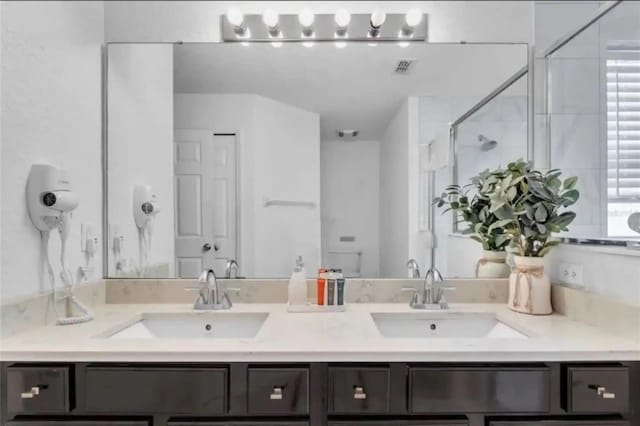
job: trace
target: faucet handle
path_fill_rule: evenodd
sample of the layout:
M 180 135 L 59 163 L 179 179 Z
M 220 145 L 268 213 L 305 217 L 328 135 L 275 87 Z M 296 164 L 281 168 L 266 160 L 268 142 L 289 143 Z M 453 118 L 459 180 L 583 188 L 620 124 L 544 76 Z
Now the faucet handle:
M 418 291 L 416 288 L 410 287 L 402 287 L 400 291 L 404 293 L 407 292 L 411 292 L 412 294 L 409 304 L 412 306 L 419 304 L 418 295 Z

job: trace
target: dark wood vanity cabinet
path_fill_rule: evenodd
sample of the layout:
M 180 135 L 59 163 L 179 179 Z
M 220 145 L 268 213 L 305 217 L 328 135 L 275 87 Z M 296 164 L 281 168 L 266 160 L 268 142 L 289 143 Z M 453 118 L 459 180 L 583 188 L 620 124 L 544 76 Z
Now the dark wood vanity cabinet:
M 598 363 L 400 363 L 308 363 L 286 364 L 237 363 L 221 364 L 191 363 L 165 364 L 113 363 L 1 363 L 0 426 L 640 426 L 640 361 Z

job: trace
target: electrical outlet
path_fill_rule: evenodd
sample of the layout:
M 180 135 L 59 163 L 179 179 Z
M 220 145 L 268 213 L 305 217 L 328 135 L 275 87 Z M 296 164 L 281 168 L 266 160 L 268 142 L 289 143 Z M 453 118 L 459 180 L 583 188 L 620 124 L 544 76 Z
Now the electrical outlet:
M 561 279 L 563 283 L 569 284 L 576 287 L 583 287 L 583 266 L 580 264 L 564 263 L 560 263 L 560 269 Z
M 98 241 L 97 236 L 95 230 L 95 226 L 91 223 L 87 223 L 85 224 L 81 224 L 81 251 L 86 252 L 92 255 L 96 250 Z

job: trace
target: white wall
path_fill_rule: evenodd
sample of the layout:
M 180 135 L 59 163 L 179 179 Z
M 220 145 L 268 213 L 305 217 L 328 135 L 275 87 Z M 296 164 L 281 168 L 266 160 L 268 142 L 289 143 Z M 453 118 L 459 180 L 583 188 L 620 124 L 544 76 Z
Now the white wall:
M 171 42 L 220 41 L 220 17 L 232 5 L 241 7 L 245 13 L 262 13 L 267 6 L 281 13 L 298 13 L 303 7 L 308 7 L 315 13 L 335 13 L 337 8 L 344 7 L 353 13 L 369 13 L 378 6 L 388 13 L 404 13 L 411 8 L 418 7 L 428 15 L 428 36 L 430 42 L 529 42 L 532 38 L 533 2 L 524 1 L 350 1 L 337 3 L 328 1 L 269 1 L 268 5 L 261 1 L 234 2 L 224 1 L 111 1 L 105 3 L 105 36 L 108 41 L 150 42 L 167 41 Z
M 175 127 L 183 129 L 205 129 L 217 132 L 237 133 L 240 146 L 240 269 L 242 275 L 258 277 L 281 277 L 290 275 L 298 255 L 302 255 L 310 272 L 320 265 L 320 159 L 319 118 L 317 114 L 302 110 L 270 99 L 255 95 L 175 94 Z M 264 198 L 313 202 L 316 206 L 312 209 L 301 207 L 263 207 Z
M 418 235 L 419 210 L 418 205 L 418 164 L 419 160 L 418 151 L 419 138 L 418 101 L 417 97 L 408 97 L 400 106 L 388 125 L 381 139 L 380 152 L 380 277 L 401 277 L 407 275 L 406 262 L 411 258 L 418 260 L 426 258 L 424 236 Z
M 26 207 L 25 194 L 26 180 L 32 163 L 49 163 L 68 170 L 72 179 L 73 190 L 80 195 L 80 204 L 73 214 L 73 222 L 68 249 L 68 267 L 75 273 L 78 267 L 84 264 L 84 255 L 80 250 L 80 223 L 92 223 L 100 234 L 102 217 L 101 208 L 101 48 L 104 37 L 103 2 L 52 2 L 0 2 L 1 17 L 2 65 L 1 79 L 2 201 L 1 221 L 2 231 L 2 299 L 30 295 L 50 289 L 49 284 L 43 281 L 38 267 L 40 258 L 40 235 L 30 221 Z M 57 276 L 59 272 L 59 239 L 55 232 L 50 241 L 51 256 Z M 102 277 L 101 260 L 102 253 L 99 245 L 94 262 L 94 278 Z
M 112 238 L 116 226 L 124 238 L 121 255 L 127 262 L 124 271 L 129 276 L 139 265 L 138 232 L 133 215 L 133 189 L 136 184 L 150 185 L 157 196 L 161 211 L 155 216 L 149 256 L 149 266 L 162 265 L 169 270 L 169 276 L 173 276 L 175 244 L 174 238 L 173 149 L 173 46 L 169 44 L 111 44 L 108 49 L 108 81 L 109 95 L 108 99 L 109 175 L 108 179 L 109 211 L 108 217 Z M 113 254 L 110 250 L 109 275 L 116 276 Z
M 322 221 L 322 262 L 324 267 L 337 268 L 342 267 L 345 274 L 356 269 L 357 256 L 353 252 L 362 251 L 360 277 L 379 277 L 379 225 L 380 141 L 348 141 L 334 140 L 321 142 L 321 199 Z M 352 242 L 340 242 L 340 236 L 350 236 L 356 239 Z M 330 252 L 349 252 L 339 254 Z

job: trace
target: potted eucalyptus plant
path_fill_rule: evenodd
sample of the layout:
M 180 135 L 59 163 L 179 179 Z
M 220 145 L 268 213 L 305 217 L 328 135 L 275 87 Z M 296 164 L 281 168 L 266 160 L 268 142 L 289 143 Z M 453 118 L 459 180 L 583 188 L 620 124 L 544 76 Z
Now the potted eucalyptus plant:
M 498 220 L 491 226 L 504 230 L 515 251 L 514 266 L 510 275 L 509 292 L 509 307 L 513 310 L 530 314 L 550 314 L 552 310 L 550 299 L 550 281 L 544 270 L 543 258 L 558 242 L 552 235 L 567 230 L 568 225 L 576 218 L 575 212 L 564 210 L 578 201 L 579 193 L 576 187 L 577 177 L 571 177 L 561 180 L 561 172 L 555 169 L 544 172 L 533 169 L 531 165 L 522 159 L 509 164 L 505 170 L 498 170 L 489 173 L 485 180 L 493 182 L 492 189 L 489 195 L 490 211 Z
M 475 275 L 479 278 L 507 278 L 510 273 L 510 268 L 506 263 L 506 249 L 510 242 L 510 237 L 501 226 L 495 226 L 500 220 L 491 210 L 491 200 L 490 196 L 494 190 L 495 185 L 499 182 L 499 178 L 489 170 L 485 170 L 478 175 L 471 178 L 471 183 L 462 187 L 458 185 L 451 185 L 447 187 L 440 197 L 436 197 L 434 201 L 439 208 L 447 206 L 443 213 L 453 211 L 458 214 L 458 223 L 467 223 L 468 227 L 461 232 L 470 234 L 470 238 L 480 243 L 483 248 L 483 257 L 477 261 Z

